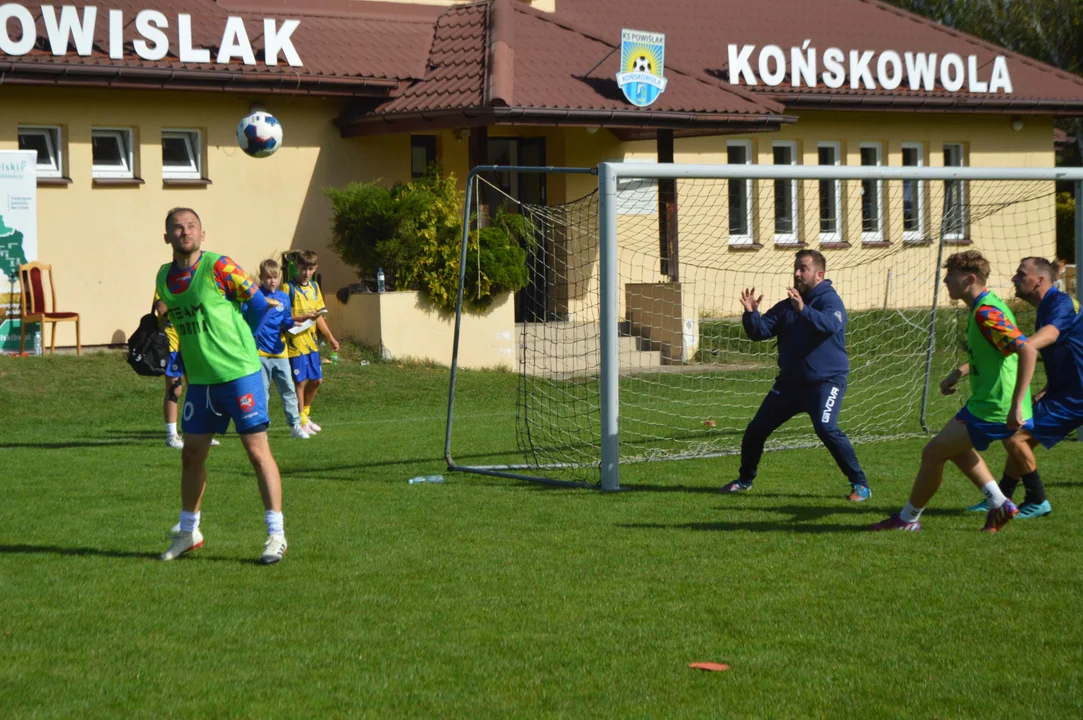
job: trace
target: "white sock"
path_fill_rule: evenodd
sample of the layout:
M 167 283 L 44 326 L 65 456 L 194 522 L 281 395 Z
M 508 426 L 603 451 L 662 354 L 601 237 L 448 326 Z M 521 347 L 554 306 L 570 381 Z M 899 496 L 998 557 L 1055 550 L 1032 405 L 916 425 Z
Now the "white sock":
M 177 436 L 177 423 L 173 423 L 166 423 L 165 425 L 167 437 Z
M 900 512 L 900 518 L 905 522 L 917 522 L 924 508 L 916 508 L 908 501 L 904 508 Z
M 992 509 L 998 509 L 1005 503 L 1007 499 L 996 482 L 990 481 L 983 486 L 981 490 L 991 510 Z
M 200 511 L 190 512 L 182 510 L 180 514 L 180 525 L 181 532 L 192 532 L 198 528 L 200 520 Z
M 284 534 L 284 520 L 283 513 L 270 510 L 266 510 L 265 519 L 268 535 L 277 534 Z

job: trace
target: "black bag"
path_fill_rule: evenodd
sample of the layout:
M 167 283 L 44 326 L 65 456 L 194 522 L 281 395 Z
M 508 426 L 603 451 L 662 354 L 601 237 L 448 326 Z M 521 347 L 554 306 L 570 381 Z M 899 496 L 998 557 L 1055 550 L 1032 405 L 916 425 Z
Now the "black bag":
M 151 312 L 142 317 L 138 329 L 128 338 L 128 351 L 127 362 L 137 374 L 144 376 L 164 376 L 169 360 L 169 340 L 165 333 L 160 327 L 157 317 Z

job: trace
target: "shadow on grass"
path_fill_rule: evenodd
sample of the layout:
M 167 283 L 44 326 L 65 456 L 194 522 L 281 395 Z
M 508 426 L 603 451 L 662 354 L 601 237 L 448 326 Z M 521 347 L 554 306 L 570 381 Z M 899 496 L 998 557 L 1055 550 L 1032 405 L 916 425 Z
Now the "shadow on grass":
M 646 523 L 638 524 L 622 524 L 618 527 L 629 529 L 690 530 L 701 531 L 724 532 L 733 531 L 804 533 L 837 533 L 842 532 L 853 533 L 866 531 L 866 526 L 862 525 L 789 523 L 780 521 L 745 521 L 728 523 L 724 522 L 675 524 L 671 525 Z
M 49 554 L 63 556 L 77 556 L 123 558 L 137 559 L 158 561 L 160 552 L 141 552 L 81 547 L 65 547 L 46 545 L 27 545 L 23 544 L 9 545 L 0 544 L 0 555 L 13 554 Z M 223 562 L 232 562 L 244 565 L 259 565 L 258 560 L 253 560 L 213 556 L 201 553 L 191 558 L 184 557 L 183 561 L 193 560 Z
M 798 533 L 865 532 L 871 523 L 847 524 L 818 522 L 835 515 L 871 514 L 879 518 L 887 518 L 892 512 L 880 507 L 849 504 L 845 506 L 831 507 L 787 506 L 726 506 L 723 510 L 769 512 L 787 516 L 787 519 L 754 521 L 713 522 L 668 524 L 648 523 L 630 523 L 617 526 L 628 529 L 656 529 L 675 530 L 775 532 Z M 922 516 L 961 516 L 965 511 L 952 509 L 926 509 Z
M 144 443 L 131 440 L 110 440 L 104 439 L 98 440 L 88 439 L 81 441 L 60 442 L 52 443 L 0 443 L 0 449 L 10 449 L 23 448 L 49 450 L 80 448 L 111 447 L 122 446 L 138 446 Z

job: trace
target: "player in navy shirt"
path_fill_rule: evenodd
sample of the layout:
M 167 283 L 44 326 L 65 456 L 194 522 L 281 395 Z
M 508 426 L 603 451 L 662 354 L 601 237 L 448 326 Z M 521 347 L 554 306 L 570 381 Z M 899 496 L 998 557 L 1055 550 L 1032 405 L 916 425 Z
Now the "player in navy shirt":
M 1034 518 L 1049 514 L 1052 510 L 1038 473 L 1033 450 L 1039 443 L 1048 449 L 1055 445 L 1073 431 L 1083 426 L 1083 317 L 1079 312 L 1079 306 L 1071 296 L 1055 287 L 1056 268 L 1045 258 L 1027 257 L 1022 260 L 1013 279 L 1017 297 L 1037 307 L 1036 331 L 1028 341 L 1040 351 L 1048 384 L 1034 396 L 1033 429 L 1021 431 L 1003 442 L 1009 454 L 1000 486 L 1003 493 L 1010 498 L 1021 479 L 1026 493 L 1024 503 L 1019 506 L 1019 518 Z M 984 510 L 980 503 L 967 509 Z
M 849 367 L 844 330 L 848 320 L 844 304 L 829 280 L 825 280 L 826 261 L 822 254 L 814 250 L 801 250 L 796 253 L 794 269 L 794 287 L 787 289 L 788 297 L 761 315 L 758 309 L 763 297 L 755 298 L 755 288 L 745 290 L 740 297 L 745 310 L 742 319 L 746 334 L 753 342 L 778 337 L 779 371 L 775 383 L 743 435 L 739 478 L 725 486 L 721 491 L 730 493 L 751 489 L 766 440 L 775 430 L 797 414 L 805 413 L 810 416 L 815 431 L 851 484 L 850 500 L 857 502 L 867 499 L 871 493 L 850 441 L 838 427 L 837 420 L 845 393 Z

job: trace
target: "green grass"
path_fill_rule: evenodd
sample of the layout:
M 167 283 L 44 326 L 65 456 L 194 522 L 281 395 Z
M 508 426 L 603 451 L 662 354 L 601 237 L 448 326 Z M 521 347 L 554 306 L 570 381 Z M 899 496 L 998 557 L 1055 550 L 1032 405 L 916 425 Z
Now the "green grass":
M 977 532 L 983 518 L 958 511 L 978 496 L 953 469 L 915 535 L 860 532 L 903 504 L 920 454 L 921 439 L 857 447 L 875 492 L 870 502 L 854 506 L 841 499 L 847 487 L 824 449 L 768 453 L 753 493 L 725 498 L 712 491 L 736 475 L 737 458 L 630 466 L 623 473 L 624 494 L 558 489 L 451 473 L 444 485 L 407 485 L 412 475 L 441 472 L 447 371 L 429 366 L 359 365 L 357 351 L 343 351 L 315 405 L 325 432 L 307 443 L 289 440 L 274 398 L 272 444 L 284 476 L 288 556 L 278 567 L 256 565 L 265 529 L 254 481 L 235 435 L 212 452 L 203 516 L 206 548 L 170 564 L 155 561 L 179 507 L 179 455 L 162 444 L 159 382 L 136 377 L 115 353 L 53 358 L 0 358 L 0 446 L 4 495 L 0 508 L 0 716 L 8 717 L 731 717 L 986 717 L 1078 717 L 1083 711 L 1083 630 L 1080 625 L 1083 487 L 1078 474 L 1083 451 L 1074 441 L 1038 456 L 1055 513 L 1046 519 L 1015 522 L 996 537 Z M 507 373 L 463 373 L 457 403 L 455 455 L 461 461 L 514 460 L 515 377 Z M 729 663 L 725 674 L 688 670 L 695 660 Z M 997 447 L 986 455 L 997 468 L 1004 456 Z

